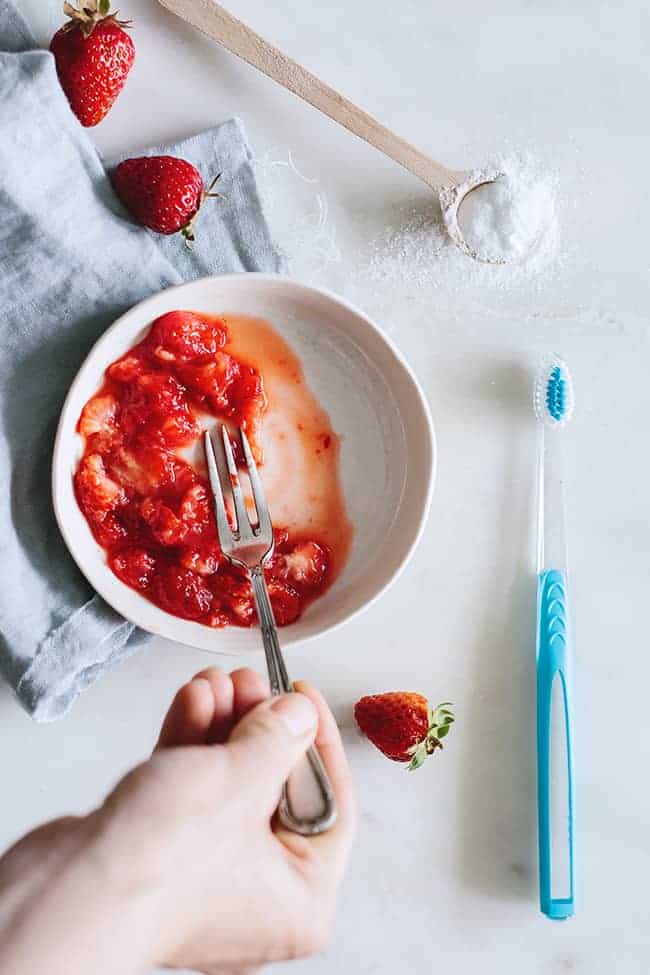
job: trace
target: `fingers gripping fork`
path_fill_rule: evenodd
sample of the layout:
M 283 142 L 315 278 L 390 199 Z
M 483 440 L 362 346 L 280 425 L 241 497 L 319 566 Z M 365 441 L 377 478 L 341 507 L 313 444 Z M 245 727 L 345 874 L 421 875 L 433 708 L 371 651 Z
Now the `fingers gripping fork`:
M 277 629 L 264 575 L 264 565 L 273 554 L 274 542 L 273 529 L 261 482 L 245 431 L 238 431 L 250 483 L 256 518 L 251 520 L 242 489 L 228 431 L 222 425 L 219 450 L 215 451 L 216 436 L 206 431 L 204 441 L 206 460 L 214 501 L 215 514 L 220 545 L 223 553 L 232 563 L 247 570 L 250 576 L 263 642 L 271 691 L 274 695 L 293 692 L 279 641 Z M 324 767 L 316 749 L 311 747 L 284 785 L 278 809 L 279 820 L 290 830 L 305 835 L 313 835 L 326 831 L 336 821 L 336 809 L 333 791 Z M 232 499 L 234 522 L 231 526 L 226 507 L 226 496 Z M 222 459 L 221 470 L 217 458 L 218 454 Z

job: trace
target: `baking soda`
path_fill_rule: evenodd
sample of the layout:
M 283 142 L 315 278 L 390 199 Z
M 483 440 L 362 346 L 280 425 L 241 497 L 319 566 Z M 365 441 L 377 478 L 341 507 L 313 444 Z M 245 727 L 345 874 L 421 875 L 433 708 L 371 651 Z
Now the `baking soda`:
M 496 183 L 474 190 L 460 206 L 459 221 L 472 246 L 493 256 L 510 259 L 506 264 L 483 263 L 469 257 L 451 241 L 442 222 L 437 197 L 424 191 L 411 201 L 387 203 L 373 197 L 354 213 L 327 199 L 326 187 L 302 174 L 286 151 L 257 162 L 257 177 L 269 221 L 288 259 L 290 275 L 306 283 L 331 288 L 385 320 L 393 318 L 400 305 L 421 306 L 423 317 L 432 310 L 449 321 L 462 319 L 468 313 L 527 320 L 543 313 L 543 295 L 555 306 L 560 294 L 559 283 L 572 257 L 562 237 L 562 216 L 570 210 L 571 202 L 561 196 L 558 174 L 531 151 L 494 156 L 485 166 L 505 174 Z
M 567 256 L 561 246 L 557 175 L 546 170 L 542 162 L 530 153 L 491 159 L 489 167 L 504 174 L 500 179 L 471 191 L 459 207 L 459 224 L 468 242 L 476 251 L 489 257 L 507 260 L 506 264 L 493 264 L 477 261 L 464 253 L 450 240 L 433 201 L 428 209 L 421 205 L 404 210 L 399 221 L 377 234 L 371 243 L 368 270 L 369 276 L 378 280 L 403 280 L 424 289 L 453 293 L 479 288 L 487 291 L 540 290 L 559 272 Z
M 478 255 L 498 261 L 517 262 L 524 260 L 538 244 L 554 221 L 555 196 L 548 182 L 524 175 L 519 168 L 512 167 L 495 181 L 479 186 L 467 195 L 460 205 L 458 213 L 458 223 L 465 240 Z

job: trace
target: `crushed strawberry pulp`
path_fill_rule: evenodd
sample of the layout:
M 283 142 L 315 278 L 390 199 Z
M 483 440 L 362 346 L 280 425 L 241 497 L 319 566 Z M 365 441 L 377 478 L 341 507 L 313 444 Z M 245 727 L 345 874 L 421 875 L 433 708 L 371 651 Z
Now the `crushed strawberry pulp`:
M 74 477 L 75 495 L 97 541 L 104 548 L 111 570 L 123 582 L 171 614 L 216 628 L 231 624 L 247 627 L 257 621 L 252 593 L 247 576 L 224 559 L 218 543 L 208 480 L 178 453 L 192 445 L 201 434 L 200 418 L 209 415 L 239 425 L 246 431 L 258 464 L 263 462 L 258 433 L 267 404 L 260 372 L 227 353 L 228 327 L 221 319 L 188 311 L 173 311 L 157 318 L 143 340 L 107 368 L 103 387 L 85 404 L 77 428 L 85 440 L 85 450 Z M 266 569 L 270 597 L 278 625 L 290 624 L 328 585 L 330 553 L 318 540 L 292 537 L 286 530 L 275 528 L 275 552 Z

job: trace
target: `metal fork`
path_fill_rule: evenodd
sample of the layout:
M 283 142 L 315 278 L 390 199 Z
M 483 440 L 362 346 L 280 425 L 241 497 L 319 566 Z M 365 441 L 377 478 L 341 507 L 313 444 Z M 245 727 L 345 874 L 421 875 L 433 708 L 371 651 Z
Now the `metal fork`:
M 245 432 L 238 432 L 246 464 L 256 511 L 256 522 L 251 522 L 244 498 L 227 428 L 221 425 L 221 441 L 227 477 L 221 478 L 212 435 L 206 430 L 204 441 L 206 459 L 213 496 L 220 548 L 231 563 L 247 570 L 251 580 L 264 647 L 271 691 L 273 695 L 293 692 L 280 646 L 273 612 L 268 593 L 263 567 L 273 554 L 274 544 L 273 527 L 258 471 Z M 279 819 L 286 828 L 303 835 L 315 835 L 328 830 L 336 821 L 336 806 L 332 787 L 316 747 L 311 747 L 284 785 L 278 808 Z M 225 494 L 232 497 L 235 527 L 231 529 L 224 498 Z

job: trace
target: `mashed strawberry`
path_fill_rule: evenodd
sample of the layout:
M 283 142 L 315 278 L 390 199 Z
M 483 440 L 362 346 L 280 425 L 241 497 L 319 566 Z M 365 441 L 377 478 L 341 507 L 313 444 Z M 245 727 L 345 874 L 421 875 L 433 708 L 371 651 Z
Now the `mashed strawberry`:
M 105 550 L 110 568 L 120 580 L 173 615 L 218 627 L 227 625 L 250 626 L 256 619 L 252 593 L 246 575 L 232 567 L 220 553 L 210 494 L 205 478 L 177 453 L 200 437 L 200 413 L 231 420 L 246 430 L 258 463 L 263 460 L 258 435 L 267 403 L 262 378 L 257 370 L 227 352 L 228 329 L 223 320 L 193 312 L 173 311 L 156 320 L 143 340 L 107 369 L 103 388 L 85 405 L 77 426 L 87 445 L 74 477 L 77 500 L 98 542 Z M 267 569 L 270 597 L 280 626 L 298 619 L 305 606 L 325 589 L 329 581 L 330 552 L 314 539 L 294 538 L 281 529 L 276 532 L 276 551 Z

